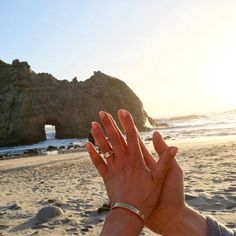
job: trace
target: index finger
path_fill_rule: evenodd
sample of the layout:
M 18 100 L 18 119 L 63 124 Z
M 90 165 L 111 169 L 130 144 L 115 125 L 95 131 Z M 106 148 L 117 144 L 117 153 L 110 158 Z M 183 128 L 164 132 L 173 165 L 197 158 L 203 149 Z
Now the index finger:
M 158 131 L 155 131 L 153 134 L 153 144 L 155 149 L 159 156 L 169 147 L 163 139 L 161 135 Z

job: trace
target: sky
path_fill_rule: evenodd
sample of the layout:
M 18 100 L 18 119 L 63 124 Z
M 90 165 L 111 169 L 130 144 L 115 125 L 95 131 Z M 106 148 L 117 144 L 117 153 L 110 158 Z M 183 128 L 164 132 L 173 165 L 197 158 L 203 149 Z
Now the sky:
M 194 114 L 210 112 L 218 112 L 236 108 L 236 0 L 230 0 L 178 0 L 127 0 L 123 1 L 117 0 L 42 0 L 38 1 L 26 0 L 0 0 L 0 59 L 8 63 L 17 58 L 22 61 L 27 61 L 36 73 L 47 72 L 59 79 L 72 80 L 75 76 L 82 81 L 88 79 L 95 71 L 99 70 L 106 74 L 116 77 L 124 81 L 137 95 L 143 103 L 145 110 L 153 117 Z

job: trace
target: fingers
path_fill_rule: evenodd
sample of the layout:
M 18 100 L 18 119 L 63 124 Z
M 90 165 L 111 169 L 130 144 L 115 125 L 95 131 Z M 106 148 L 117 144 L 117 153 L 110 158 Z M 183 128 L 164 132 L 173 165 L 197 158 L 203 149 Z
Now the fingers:
M 107 153 L 105 152 L 110 151 L 112 150 L 111 146 L 107 140 L 104 134 L 102 129 L 98 123 L 96 122 L 92 122 L 91 132 L 96 142 L 100 148 L 102 153 Z M 111 157 L 106 159 L 107 163 L 107 164 L 111 164 L 113 161 L 113 157 L 112 159 Z
M 148 168 L 151 169 L 153 168 L 155 163 L 156 163 L 156 160 L 154 159 L 149 151 L 143 142 L 143 140 L 142 140 L 136 127 L 135 125 L 135 127 L 138 137 L 141 150 L 144 157 L 145 162 Z M 120 121 L 123 128 L 126 129 L 124 128 L 125 126 L 125 121 L 122 114 L 123 110 L 119 110 L 118 112 L 118 116 Z
M 103 124 L 109 140 L 111 144 L 113 151 L 118 154 L 118 156 L 122 155 L 124 150 L 121 142 L 120 137 L 110 118 L 108 114 L 102 111 L 99 113 L 100 117 L 100 118 Z
M 112 123 L 118 134 L 122 145 L 125 152 L 126 149 L 127 151 L 127 144 L 123 135 L 116 123 L 112 116 L 109 114 L 110 120 L 111 118 Z
M 159 132 L 155 131 L 153 134 L 153 144 L 155 149 L 159 156 L 161 156 L 161 155 L 169 146 L 166 144 L 161 135 Z
M 139 135 L 139 141 L 142 153 L 143 153 L 144 159 L 144 160 L 146 164 L 149 169 L 153 169 L 155 167 L 156 161 L 151 154 L 143 142 L 143 141 Z
M 155 179 L 158 181 L 161 179 L 164 179 L 168 170 L 170 166 L 171 162 L 176 155 L 177 151 L 178 151 L 177 147 L 168 147 L 162 154 L 161 158 L 159 160 L 156 164 L 155 168 L 152 170 L 154 178 Z
M 105 179 L 107 172 L 107 166 L 100 155 L 97 152 L 93 144 L 89 142 L 87 142 L 86 145 L 87 150 L 89 153 L 91 159 L 94 165 L 103 179 Z
M 92 122 L 91 132 L 96 142 L 101 149 L 102 153 L 106 153 L 104 152 L 111 150 L 111 147 L 104 134 L 101 127 L 100 126 L 97 122 Z
M 131 115 L 128 111 L 121 109 L 123 110 L 119 110 L 118 115 L 118 117 L 125 131 L 127 140 L 127 145 L 129 152 L 135 155 L 140 154 L 141 152 L 140 143 L 139 145 L 139 140 L 137 132 L 133 119 Z

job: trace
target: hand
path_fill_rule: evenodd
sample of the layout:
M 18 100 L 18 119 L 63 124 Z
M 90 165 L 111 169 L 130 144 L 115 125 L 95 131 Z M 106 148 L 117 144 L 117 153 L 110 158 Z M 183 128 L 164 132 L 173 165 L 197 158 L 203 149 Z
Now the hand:
M 146 220 L 145 225 L 153 231 L 158 233 L 162 235 L 185 236 L 191 235 L 192 236 L 203 236 L 207 234 L 206 218 L 195 211 L 191 208 L 185 203 L 184 194 L 184 187 L 183 170 L 174 158 L 171 162 L 162 190 L 159 202 Z M 155 149 L 159 156 L 168 149 L 168 145 L 164 141 L 159 133 L 155 132 L 153 135 L 153 142 Z M 147 153 L 144 145 L 143 149 L 146 154 L 145 159 L 148 166 L 154 161 L 151 158 Z
M 160 199 L 158 203 L 152 212 L 146 220 L 145 225 L 153 231 L 160 233 L 164 235 L 170 235 L 169 233 L 173 231 L 177 232 L 172 228 L 176 228 L 174 222 L 176 217 L 177 218 L 186 207 L 184 199 L 183 171 L 175 159 L 174 158 L 171 162 L 164 184 L 161 194 Z M 168 149 L 168 145 L 164 141 L 161 136 L 158 132 L 154 132 L 153 137 L 153 142 L 156 152 L 160 155 Z M 149 158 L 146 158 L 148 164 L 150 162 Z
M 159 200 L 156 204 L 156 206 L 153 211 L 145 221 L 145 225 L 155 232 L 163 235 L 174 236 L 205 236 L 207 228 L 206 223 L 206 218 L 194 210 L 185 203 L 184 196 L 184 187 L 183 172 L 181 168 L 175 159 L 173 159 L 170 164 L 170 167 L 167 173 L 161 193 Z M 153 143 L 156 151 L 160 158 L 161 159 L 168 151 L 170 147 L 165 143 L 161 136 L 158 132 L 154 132 L 153 137 Z M 157 162 L 150 153 L 139 136 L 139 141 L 143 156 L 146 164 L 149 169 L 153 169 Z M 121 122 L 124 127 L 125 121 L 120 117 Z M 177 150 L 175 148 L 175 153 Z
M 93 121 L 91 132 L 98 145 L 103 153 L 111 150 L 115 153 L 106 159 L 108 163 L 105 163 L 101 156 L 96 151 L 94 147 L 91 143 L 87 142 L 87 149 L 94 164 L 104 181 L 111 204 L 118 202 L 122 202 L 127 203 L 137 208 L 143 212 L 147 218 L 159 199 L 163 183 L 171 162 L 176 152 L 176 148 L 169 148 L 161 154 L 159 161 L 154 163 L 149 169 L 145 163 L 144 158 L 138 134 L 131 115 L 126 110 L 121 110 L 117 113 L 126 134 L 126 141 L 124 138 L 113 119 L 109 114 L 100 111 L 100 117 L 108 137 L 110 144 L 106 139 L 104 134 L 99 124 Z

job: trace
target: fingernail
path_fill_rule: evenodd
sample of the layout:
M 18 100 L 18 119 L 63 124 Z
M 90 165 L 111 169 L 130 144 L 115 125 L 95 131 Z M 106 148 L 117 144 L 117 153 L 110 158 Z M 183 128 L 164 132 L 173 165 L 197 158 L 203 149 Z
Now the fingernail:
M 117 113 L 117 115 L 122 117 L 123 115 L 123 109 L 119 109 Z
M 176 147 L 171 147 L 170 149 L 170 153 L 173 157 L 177 154 L 178 148 Z
M 122 113 L 124 117 L 127 117 L 129 113 L 125 110 L 122 110 Z
M 100 118 L 103 119 L 106 117 L 106 113 L 104 111 L 100 111 L 99 114 Z
M 92 122 L 92 127 L 93 129 L 97 129 L 98 128 L 98 124 L 96 122 Z

